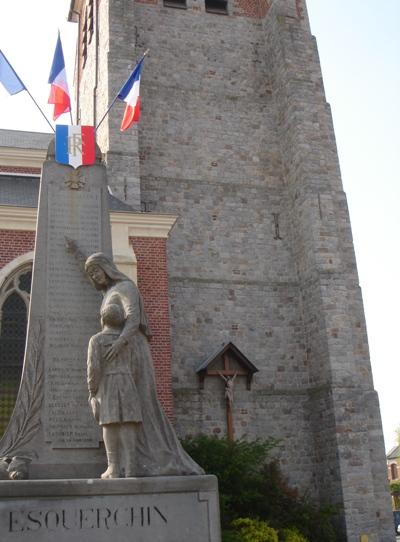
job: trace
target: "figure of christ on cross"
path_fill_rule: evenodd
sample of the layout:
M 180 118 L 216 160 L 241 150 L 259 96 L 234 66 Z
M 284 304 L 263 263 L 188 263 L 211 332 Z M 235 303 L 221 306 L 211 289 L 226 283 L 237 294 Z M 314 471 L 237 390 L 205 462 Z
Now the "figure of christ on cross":
M 237 376 L 237 372 L 232 376 L 226 376 L 220 371 L 218 371 L 220 376 L 225 382 L 225 393 L 227 412 L 227 432 L 229 440 L 234 440 L 233 410 L 234 394 L 234 382 Z
M 204 381 L 205 377 L 216 377 L 221 378 L 224 382 L 224 393 L 226 405 L 227 431 L 227 435 L 230 440 L 234 440 L 234 422 L 233 418 L 234 386 L 237 377 L 246 377 L 247 390 L 251 390 L 251 383 L 253 374 L 259 370 L 232 344 L 224 345 L 222 352 L 216 353 L 214 357 L 210 358 L 204 363 L 198 371 L 200 379 L 200 389 L 204 389 Z
M 247 376 L 246 372 L 232 368 L 230 364 L 230 360 L 228 354 L 223 355 L 224 368 L 216 371 L 210 371 L 208 375 L 218 375 L 224 380 L 225 384 L 226 411 L 227 423 L 227 435 L 230 440 L 234 441 L 234 428 L 233 413 L 234 391 L 234 384 L 235 380 L 238 375 Z
M 225 396 L 227 400 L 228 403 L 232 406 L 234 399 L 233 388 L 234 390 L 234 382 L 236 378 L 237 374 L 237 372 L 232 376 L 226 376 L 219 371 L 219 374 L 221 377 L 225 382 Z

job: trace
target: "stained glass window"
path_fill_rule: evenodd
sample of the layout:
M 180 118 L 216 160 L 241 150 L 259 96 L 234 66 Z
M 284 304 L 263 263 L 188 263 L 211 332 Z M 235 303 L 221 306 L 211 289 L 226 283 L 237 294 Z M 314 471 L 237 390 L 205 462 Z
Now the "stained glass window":
M 22 373 L 26 335 L 31 282 L 32 276 L 31 263 L 13 272 L 11 276 L 7 278 L 0 291 L 0 436 L 4 433 L 14 408 Z

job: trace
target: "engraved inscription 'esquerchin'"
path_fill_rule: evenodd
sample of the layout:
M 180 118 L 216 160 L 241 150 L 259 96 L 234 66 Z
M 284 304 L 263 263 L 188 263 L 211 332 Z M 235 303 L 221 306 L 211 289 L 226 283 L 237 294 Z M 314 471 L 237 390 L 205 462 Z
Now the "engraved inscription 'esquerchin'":
M 70 173 L 70 174 L 66 182 L 64 183 L 72 190 L 80 190 L 84 187 L 86 183 L 85 182 L 82 178 L 79 171 L 75 170 Z
M 36 330 L 32 333 L 29 350 L 26 355 L 25 366 L 23 377 L 17 400 L 16 405 L 6 432 L 0 442 L 0 457 L 7 457 L 16 456 L 23 446 L 28 443 L 39 429 L 41 424 L 40 415 L 41 406 L 43 399 L 43 379 L 44 375 L 43 352 L 43 344 L 44 340 L 41 323 L 39 322 Z M 28 455 L 32 457 L 36 455 L 33 450 L 32 453 L 24 451 L 23 455 Z
M 169 524 L 165 513 L 156 506 L 132 506 L 121 508 L 114 508 L 110 507 L 77 509 L 73 510 L 62 509 L 40 510 L 24 511 L 26 510 L 14 510 L 9 512 L 8 527 L 8 532 L 41 531 L 59 531 L 72 530 L 79 531 L 89 529 L 95 529 L 106 531 L 121 528 L 151 527 L 155 525 Z

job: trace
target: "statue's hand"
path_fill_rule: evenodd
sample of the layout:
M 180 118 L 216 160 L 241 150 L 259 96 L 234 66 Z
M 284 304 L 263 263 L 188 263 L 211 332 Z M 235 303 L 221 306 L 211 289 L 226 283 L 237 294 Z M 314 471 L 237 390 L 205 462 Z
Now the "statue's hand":
M 106 354 L 105 357 L 107 361 L 112 361 L 120 352 L 124 347 L 126 343 L 124 339 L 118 338 L 110 347 L 110 348 Z
M 89 399 L 90 406 L 94 417 L 97 422 L 99 421 L 99 405 L 98 401 L 95 396 L 90 396 Z

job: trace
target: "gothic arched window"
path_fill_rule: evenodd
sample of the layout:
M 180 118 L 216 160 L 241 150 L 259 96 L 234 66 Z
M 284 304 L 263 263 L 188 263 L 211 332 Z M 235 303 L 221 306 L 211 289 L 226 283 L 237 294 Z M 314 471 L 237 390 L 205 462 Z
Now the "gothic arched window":
M 0 291 L 0 436 L 4 433 L 14 408 L 21 378 L 25 347 L 32 274 L 32 264 L 28 263 L 16 269 L 4 282 Z

